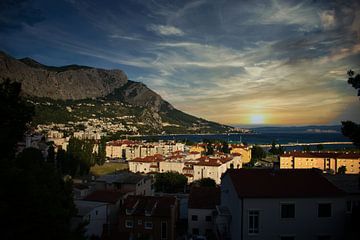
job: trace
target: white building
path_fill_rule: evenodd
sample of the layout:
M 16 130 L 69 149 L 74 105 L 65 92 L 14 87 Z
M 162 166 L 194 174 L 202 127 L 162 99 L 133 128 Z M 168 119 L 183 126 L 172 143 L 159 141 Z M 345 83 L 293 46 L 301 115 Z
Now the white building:
M 222 179 L 221 188 L 221 209 L 226 210 L 227 215 L 230 213 L 231 217 L 224 215 L 219 212 L 217 223 L 227 218 L 229 219 L 228 226 L 223 226 L 218 228 L 224 238 L 226 236 L 239 240 L 248 239 L 325 239 L 343 239 L 344 235 L 345 217 L 345 204 L 344 193 L 332 184 L 316 170 L 309 169 L 295 170 L 251 169 L 234 169 L 226 172 Z
M 87 201 L 79 200 L 75 200 L 74 202 L 78 212 L 76 217 L 72 218 L 71 224 L 74 229 L 80 224 L 84 222 L 88 222 L 85 228 L 85 236 L 88 237 L 94 236 L 101 237 L 103 230 L 104 225 L 108 223 L 108 203 L 96 202 Z
M 142 158 L 138 158 L 128 161 L 129 165 L 129 170 L 132 172 L 148 173 L 161 172 L 159 173 L 168 172 L 177 172 L 188 177 L 188 182 L 190 182 L 204 178 L 209 178 L 214 179 L 217 184 L 220 184 L 222 174 L 226 172 L 227 169 L 234 168 L 242 168 L 241 155 L 225 155 L 225 154 L 213 156 L 204 156 L 194 160 L 192 153 L 191 155 L 181 152 L 177 152 L 163 157 L 159 154 Z

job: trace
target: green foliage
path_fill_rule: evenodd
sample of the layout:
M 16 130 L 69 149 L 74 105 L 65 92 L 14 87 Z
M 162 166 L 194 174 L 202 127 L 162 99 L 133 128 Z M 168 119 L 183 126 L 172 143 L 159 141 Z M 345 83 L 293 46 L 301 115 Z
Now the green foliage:
M 194 186 L 205 187 L 216 187 L 216 183 L 214 179 L 210 178 L 203 178 L 198 180 L 197 180 L 192 183 Z
M 266 153 L 263 148 L 262 148 L 259 146 L 256 145 L 252 147 L 251 152 L 252 159 L 251 160 L 252 163 L 257 162 L 255 161 L 260 160 L 266 157 Z
M 69 143 L 67 147 L 67 151 L 59 150 L 57 158 L 57 163 L 63 175 L 82 176 L 88 174 L 91 166 L 94 166 L 97 160 L 101 161 L 98 154 L 94 153 L 94 140 L 81 140 L 73 137 L 69 139 Z
M 317 151 L 321 151 L 324 150 L 324 146 L 321 144 L 317 145 L 316 144 L 316 149 Z
M 279 143 L 279 147 L 276 147 L 276 143 L 274 139 L 272 142 L 272 145 L 270 149 L 269 148 L 269 153 L 273 154 L 274 155 L 278 155 L 283 154 L 284 151 L 281 145 Z
M 226 153 L 230 153 L 230 151 L 228 143 L 224 141 L 222 144 L 221 151 L 221 152 Z
M 187 183 L 187 180 L 186 176 L 176 172 L 166 172 L 164 173 L 157 173 L 155 176 L 155 188 L 157 192 L 175 193 L 179 192 L 183 192 L 185 187 Z
M 105 138 L 101 138 L 101 139 L 98 145 L 98 151 L 96 155 L 96 164 L 99 165 L 103 165 L 105 163 L 106 159 L 106 140 Z
M 347 73 L 349 78 L 348 79 L 348 84 L 352 85 L 352 87 L 358 90 L 358 96 L 360 96 L 360 74 L 356 74 L 355 76 L 355 72 L 351 70 L 350 69 Z
M 0 132 L 1 130 L 0 139 L 0 145 L 3 150 L 1 154 L 1 159 L 3 164 L 8 164 L 4 161 L 9 161 L 13 156 L 15 149 L 16 143 L 20 140 L 27 129 L 27 124 L 31 121 L 34 111 L 32 107 L 27 104 L 20 97 L 21 84 L 16 82 L 12 82 L 8 79 L 0 84 Z
M 52 163 L 54 163 L 55 159 L 55 150 L 53 144 L 50 144 L 48 150 L 47 162 Z
M 342 131 L 343 135 L 349 138 L 353 143 L 356 147 L 360 148 L 360 124 L 355 123 L 351 121 L 342 121 Z
M 360 149 L 360 124 L 355 123 L 351 121 L 342 121 L 342 129 L 341 129 L 344 136 L 348 137 L 353 143 L 356 147 Z M 350 69 L 347 73 L 349 78 L 348 79 L 348 84 L 352 85 L 352 87 L 358 90 L 358 96 L 360 96 L 360 75 L 358 74 L 355 75 L 355 72 L 351 70 Z
M 0 182 L 0 216 L 7 220 L 2 222 L 2 239 L 83 239 L 83 235 L 80 230 L 76 233 L 70 230 L 70 218 L 76 215 L 76 210 L 73 202 L 72 191 L 72 184 L 69 182 L 64 182 L 55 167 L 53 163 L 47 163 L 44 159 L 40 150 L 32 148 L 27 148 L 16 157 L 14 150 L 16 144 L 22 137 L 26 129 L 26 125 L 31 119 L 33 112 L 32 108 L 27 106 L 23 100 L 19 97 L 20 89 L 20 85 L 16 83 L 12 83 L 6 81 L 0 85 L 0 104 L 2 113 L 0 129 L 1 133 L 2 154 L 0 156 L 2 166 L 0 170 L 1 181 Z
M 338 174 L 346 174 L 347 168 L 346 170 L 346 166 L 340 166 L 338 169 Z

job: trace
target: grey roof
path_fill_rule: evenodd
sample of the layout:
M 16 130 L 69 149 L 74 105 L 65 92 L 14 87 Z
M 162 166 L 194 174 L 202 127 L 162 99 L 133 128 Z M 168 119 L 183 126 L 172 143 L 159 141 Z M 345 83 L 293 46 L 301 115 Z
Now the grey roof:
M 359 175 L 351 174 L 340 174 L 334 175 L 328 174 L 324 176 L 337 187 L 339 188 L 348 194 L 360 194 L 360 177 Z
M 122 172 L 120 173 L 104 175 L 100 177 L 96 180 L 97 182 L 116 183 L 127 184 L 125 183 L 135 184 L 145 178 L 145 179 L 149 178 L 146 176 L 142 176 L 142 175 L 129 172 Z
M 99 202 L 86 201 L 80 200 L 75 200 L 74 202 L 78 211 L 77 217 L 78 216 L 84 216 L 91 212 L 94 209 L 100 206 L 105 205 L 105 203 Z

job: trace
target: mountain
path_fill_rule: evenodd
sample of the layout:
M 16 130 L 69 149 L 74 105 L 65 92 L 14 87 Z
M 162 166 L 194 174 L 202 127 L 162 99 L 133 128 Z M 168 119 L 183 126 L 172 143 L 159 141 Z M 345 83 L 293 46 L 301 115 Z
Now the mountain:
M 341 133 L 341 125 L 311 125 L 307 126 L 274 126 L 262 127 L 252 128 L 255 132 L 264 133 Z
M 0 51 L 0 82 L 8 79 L 22 83 L 22 94 L 29 102 L 35 106 L 36 114 L 33 124 L 38 125 L 44 125 L 53 123 L 71 125 L 76 131 L 78 122 L 88 126 L 93 119 L 98 119 L 97 127 L 101 127 L 107 131 L 115 132 L 117 126 L 120 132 L 143 133 L 215 133 L 231 131 L 232 127 L 223 125 L 192 116 L 174 108 L 170 103 L 162 99 L 160 95 L 148 88 L 145 84 L 129 80 L 123 70 L 109 70 L 77 65 L 69 65 L 61 67 L 46 66 L 30 58 L 16 59 Z

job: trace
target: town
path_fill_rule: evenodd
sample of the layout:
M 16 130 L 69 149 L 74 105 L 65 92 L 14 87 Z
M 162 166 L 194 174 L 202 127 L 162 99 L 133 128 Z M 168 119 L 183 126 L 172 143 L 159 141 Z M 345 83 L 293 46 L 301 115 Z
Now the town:
M 105 173 L 72 176 L 74 200 L 79 214 L 71 221 L 74 228 L 86 222 L 85 235 L 92 239 L 119 239 L 119 236 L 129 239 L 280 239 L 312 239 L 335 239 L 350 238 L 358 233 L 360 198 L 360 153 L 345 151 L 301 151 L 279 152 L 271 162 L 265 158 L 254 159 L 253 150 L 260 147 L 240 143 L 210 142 L 195 143 L 191 145 L 174 141 L 164 141 L 150 142 L 142 140 L 121 139 L 106 142 L 104 151 L 106 161 L 100 167 L 117 164 L 122 165 L 121 169 L 112 169 Z M 50 144 L 56 151 L 68 149 L 70 138 L 56 131 L 49 131 L 47 135 L 28 135 L 23 143 L 18 144 L 20 151 L 29 147 L 41 149 L 46 160 Z M 94 142 L 93 153 L 99 151 L 99 138 L 94 134 L 90 136 L 80 135 L 75 132 L 73 138 Z M 302 224 L 309 221 L 309 226 Z

